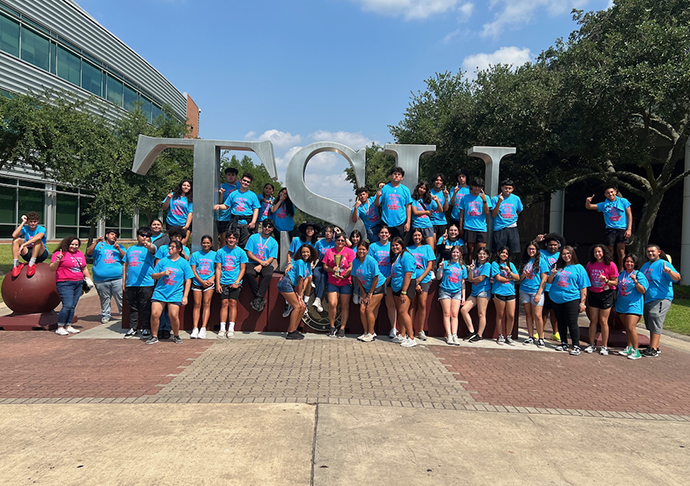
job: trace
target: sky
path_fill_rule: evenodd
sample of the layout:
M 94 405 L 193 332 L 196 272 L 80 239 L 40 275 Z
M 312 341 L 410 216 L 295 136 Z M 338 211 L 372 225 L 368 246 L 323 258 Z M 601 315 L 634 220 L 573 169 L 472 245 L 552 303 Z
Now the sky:
M 189 93 L 201 109 L 200 137 L 207 139 L 273 141 L 280 181 L 284 181 L 287 164 L 300 148 L 319 141 L 341 142 L 356 151 L 374 142 L 381 145 L 394 142 L 387 126 L 401 122 L 412 94 L 425 89 L 425 81 L 437 73 L 465 71 L 470 78 L 478 70 L 500 62 L 520 66 L 577 28 L 571 14 L 572 9 L 598 10 L 610 7 L 610 0 L 286 0 L 76 0 L 93 18 L 137 52 L 181 91 Z M 345 158 L 328 152 L 311 159 L 306 172 L 306 185 L 315 192 L 347 204 L 354 198 L 351 184 L 344 180 Z

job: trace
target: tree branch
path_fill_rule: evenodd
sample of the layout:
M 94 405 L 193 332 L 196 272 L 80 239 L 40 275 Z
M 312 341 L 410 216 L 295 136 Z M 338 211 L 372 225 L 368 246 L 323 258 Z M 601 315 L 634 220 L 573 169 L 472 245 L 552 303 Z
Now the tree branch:
M 625 177 L 639 184 L 646 190 L 649 192 L 652 192 L 652 187 L 647 179 L 637 174 L 632 173 L 625 171 L 618 171 L 614 173 L 618 177 Z
M 688 170 L 680 174 L 671 180 L 664 188 L 664 192 L 667 191 L 677 184 L 684 180 L 686 177 L 690 176 L 690 170 Z

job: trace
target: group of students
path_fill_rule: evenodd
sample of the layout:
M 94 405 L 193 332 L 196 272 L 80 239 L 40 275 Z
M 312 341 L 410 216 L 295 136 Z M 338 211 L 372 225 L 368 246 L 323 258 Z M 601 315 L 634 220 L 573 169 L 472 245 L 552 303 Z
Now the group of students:
M 663 323 L 673 297 L 673 285 L 681 277 L 657 245 L 647 246 L 647 262 L 638 270 L 638 256 L 624 252 L 633 225 L 629 202 L 611 185 L 605 187 L 605 201 L 594 205 L 590 196 L 584 206 L 603 213 L 606 224 L 605 244 L 593 245 L 586 268 L 579 264 L 574 249 L 558 234 L 539 235 L 521 250 L 517 222 L 523 207 L 511 180 L 502 181 L 499 195 L 487 197 L 481 177 L 470 180 L 466 170 L 457 170 L 455 185 L 448 191 L 444 175 L 436 174 L 431 184 L 421 181 L 412 192 L 402 184 L 404 170 L 398 166 L 390 171 L 390 184 L 380 184 L 374 197 L 364 188 L 358 188 L 351 221 L 363 220 L 367 237 L 355 229 L 349 236 L 336 226 L 324 227 L 324 237 L 319 240 L 320 226 L 310 222 L 301 224 L 289 247 L 287 267 L 278 288 L 286 302 L 285 317 L 290 319 L 287 339 L 303 339 L 298 327 L 309 305 L 323 313 L 323 298 L 328 302 L 329 336 L 343 337 L 349 318 L 350 299 L 358 305 L 364 332 L 358 339 L 367 343 L 376 339 L 375 325 L 382 301 L 391 324 L 390 337 L 404 347 L 413 347 L 426 338 L 426 318 L 431 280 L 437 279 L 447 344 L 459 345 L 458 329 L 460 316 L 467 328 L 466 342 L 481 342 L 486 325 L 486 312 L 490 299 L 495 303 L 498 344 L 515 345 L 512 336 L 517 300 L 524 306 L 529 337 L 523 343 L 544 347 L 544 324 L 550 317 L 557 351 L 581 354 L 578 315 L 586 310 L 591 322 L 587 352 L 594 352 L 597 326 L 601 326 L 601 355 L 608 354 L 608 320 L 613 307 L 625 323 L 628 345 L 622 353 L 632 359 L 657 356 Z M 126 339 L 141 333 L 148 345 L 157 342 L 158 325 L 168 312 L 174 342 L 179 343 L 179 311 L 192 292 L 194 305 L 192 338 L 206 338 L 212 294 L 217 293 L 222 298 L 219 337 L 233 337 L 239 296 L 245 277 L 254 297 L 250 306 L 257 312 L 263 311 L 272 274 L 277 266 L 279 232 L 294 233 L 294 209 L 284 188 L 274 197 L 272 184 L 265 185 L 261 199 L 250 190 L 252 176 L 229 167 L 215 207 L 220 244 L 217 252 L 210 235 L 201 237 L 201 250 L 190 255 L 185 245 L 192 229 L 192 184 L 186 178 L 163 200 L 168 236 L 163 233 L 160 219 L 137 231 L 137 244 L 126 250 L 117 243 L 118 231 L 110 230 L 86 250 L 94 259 L 94 282 L 102 302 L 102 322 L 109 321 L 111 296 L 120 308 L 124 292 L 130 309 L 130 327 Z M 63 303 L 58 334 L 78 332 L 70 324 L 77 298 L 76 285 L 89 277 L 77 237 L 67 237 L 52 258 Z M 15 233 L 15 269 L 20 255 L 32 263 L 49 257 L 37 215 L 29 213 Z M 641 355 L 635 329 L 642 315 L 651 334 L 651 345 Z M 488 248 L 488 224 L 493 221 L 492 256 Z M 469 312 L 476 307 L 478 318 L 474 323 Z M 336 328 L 337 306 L 340 306 L 340 325 Z

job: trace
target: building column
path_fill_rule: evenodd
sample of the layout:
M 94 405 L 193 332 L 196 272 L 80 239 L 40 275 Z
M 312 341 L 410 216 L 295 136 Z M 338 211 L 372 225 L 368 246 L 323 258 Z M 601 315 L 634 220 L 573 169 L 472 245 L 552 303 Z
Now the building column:
M 565 196 L 565 190 L 560 190 L 552 194 L 550 205 L 549 230 L 550 233 L 556 233 L 563 236 L 564 226 Z
M 683 203 L 681 225 L 682 223 L 681 252 L 681 260 L 680 264 L 681 282 L 684 286 L 690 284 L 690 177 L 686 177 L 684 181 Z M 690 170 L 690 139 L 686 143 L 685 148 L 684 171 Z
M 56 185 L 53 183 L 48 183 L 44 186 L 46 187 L 44 209 L 45 210 L 44 223 L 46 230 L 46 236 L 47 240 L 54 240 L 56 232 L 56 207 L 57 203 L 56 192 Z

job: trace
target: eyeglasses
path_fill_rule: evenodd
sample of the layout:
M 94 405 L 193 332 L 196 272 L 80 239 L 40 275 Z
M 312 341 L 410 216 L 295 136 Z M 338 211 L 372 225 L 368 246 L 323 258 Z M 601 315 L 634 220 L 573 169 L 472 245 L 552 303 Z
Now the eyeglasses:
M 144 233 L 139 233 L 138 236 L 146 237 L 151 238 L 152 236 L 152 234 Z
M 251 181 L 246 179 L 242 179 L 241 182 L 241 183 L 246 184 L 251 184 Z

